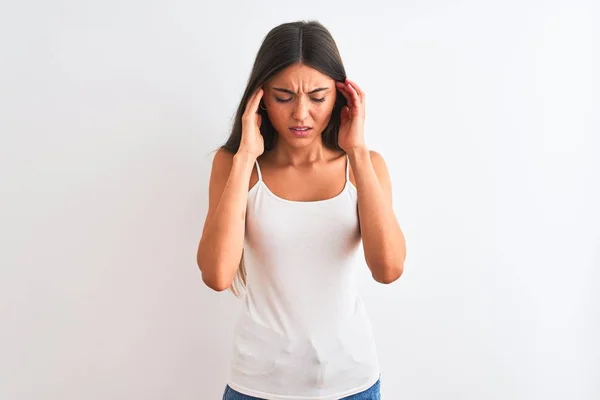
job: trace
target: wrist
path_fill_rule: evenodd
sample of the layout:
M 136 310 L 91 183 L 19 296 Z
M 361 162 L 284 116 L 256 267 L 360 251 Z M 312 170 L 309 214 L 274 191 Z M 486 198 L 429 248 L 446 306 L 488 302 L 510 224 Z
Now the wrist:
M 354 146 L 350 148 L 346 151 L 349 157 L 354 158 L 362 156 L 369 155 L 369 151 L 365 143 L 360 145 Z
M 233 155 L 234 162 L 244 164 L 252 164 L 256 161 L 258 157 L 257 155 L 244 150 L 239 150 Z

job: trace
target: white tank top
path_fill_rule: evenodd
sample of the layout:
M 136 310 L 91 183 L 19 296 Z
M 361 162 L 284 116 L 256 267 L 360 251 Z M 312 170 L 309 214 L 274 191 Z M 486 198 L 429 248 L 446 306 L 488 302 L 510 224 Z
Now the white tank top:
M 270 400 L 336 400 L 366 390 L 376 382 L 380 374 L 377 354 L 371 323 L 358 290 L 357 273 L 361 268 L 368 268 L 359 250 L 361 242 L 357 209 L 357 190 L 349 179 L 349 159 L 346 164 L 346 181 L 343 191 L 333 198 L 317 201 L 291 201 L 276 196 L 265 184 L 257 161 L 258 181 L 248 193 L 245 240 L 243 257 L 247 275 L 247 285 L 240 316 L 235 326 L 233 352 L 228 383 L 230 387 L 244 394 Z

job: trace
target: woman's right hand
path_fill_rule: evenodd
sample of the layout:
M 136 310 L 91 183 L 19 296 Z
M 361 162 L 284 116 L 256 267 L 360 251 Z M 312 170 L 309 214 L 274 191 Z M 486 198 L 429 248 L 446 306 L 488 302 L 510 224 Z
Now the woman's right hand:
M 240 146 L 237 153 L 245 152 L 257 158 L 264 152 L 264 140 L 262 135 L 260 132 L 260 126 L 262 121 L 262 117 L 258 112 L 259 106 L 264 92 L 262 88 L 259 88 L 250 98 L 247 103 L 244 114 L 243 114 L 241 119 L 242 125 L 242 130 Z

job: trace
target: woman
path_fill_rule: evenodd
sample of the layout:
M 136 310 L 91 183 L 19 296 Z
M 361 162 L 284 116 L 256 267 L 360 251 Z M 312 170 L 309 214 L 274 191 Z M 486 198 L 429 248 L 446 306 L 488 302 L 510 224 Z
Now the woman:
M 402 274 L 405 257 L 405 239 L 393 212 L 390 179 L 383 157 L 366 147 L 364 139 L 365 95 L 358 85 L 347 79 L 336 44 L 327 29 L 317 22 L 284 23 L 270 31 L 263 41 L 236 116 L 231 136 L 214 157 L 209 187 L 209 207 L 197 257 L 203 280 L 211 289 L 221 291 L 231 287 L 235 280 L 245 287 L 244 306 L 235 328 L 232 363 L 223 399 L 294 399 L 298 400 L 379 399 L 380 373 L 370 320 L 357 289 L 357 271 L 368 266 L 374 279 L 381 283 L 392 283 Z M 362 240 L 364 259 L 357 254 Z

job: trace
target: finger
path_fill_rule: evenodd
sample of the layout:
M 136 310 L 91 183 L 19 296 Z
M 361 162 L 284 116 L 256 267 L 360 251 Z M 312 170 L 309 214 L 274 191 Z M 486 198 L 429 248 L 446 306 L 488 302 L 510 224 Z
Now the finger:
M 350 94 L 352 97 L 354 104 L 360 104 L 361 102 L 361 98 L 357 91 L 351 84 L 347 84 L 347 89 Z
M 364 96 L 364 92 L 360 88 L 355 82 L 348 79 L 346 79 L 347 83 L 349 83 L 355 90 L 361 98 Z
M 249 112 L 250 111 L 254 113 L 258 112 L 258 108 L 264 92 L 262 88 L 259 88 L 250 98 L 247 104 L 247 108 Z
M 361 91 L 358 87 L 351 84 L 352 83 L 347 83 L 348 87 L 348 91 L 351 93 L 353 98 L 357 105 L 359 105 L 364 106 L 365 102 L 364 92 Z
M 254 99 L 253 99 L 251 108 L 254 112 L 258 112 L 259 106 L 260 108 L 260 103 L 262 99 L 264 92 L 262 88 L 260 88 L 256 91 L 255 95 Z
M 251 94 L 246 103 L 243 115 L 246 116 L 247 116 L 251 115 L 253 107 L 254 101 L 258 92 L 255 92 Z
M 340 82 L 336 82 L 336 88 L 340 91 L 346 94 L 347 94 L 347 88 L 345 84 L 346 83 Z
M 352 95 L 344 84 L 345 83 L 342 83 L 338 82 L 337 88 L 340 93 L 346 98 L 347 102 L 347 103 L 351 104 L 352 100 Z

